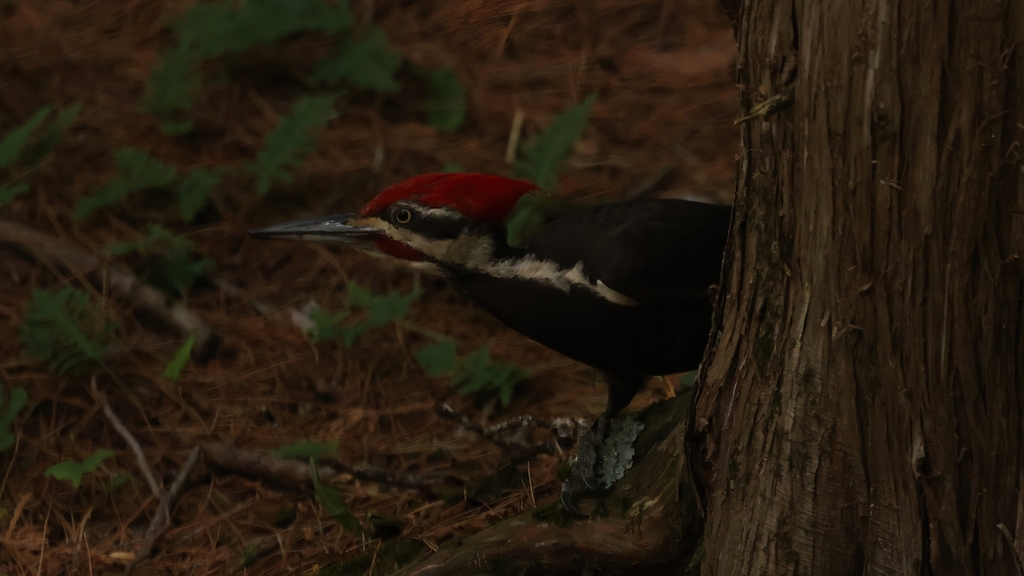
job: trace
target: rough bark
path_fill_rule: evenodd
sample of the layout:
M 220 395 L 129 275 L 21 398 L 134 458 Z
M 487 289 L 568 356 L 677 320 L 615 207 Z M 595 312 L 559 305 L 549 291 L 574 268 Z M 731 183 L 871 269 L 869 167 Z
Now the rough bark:
M 720 337 L 710 356 L 691 431 L 691 454 L 707 510 L 704 575 L 767 574 L 1017 574 L 1024 547 L 1024 264 L 1024 2 L 838 0 L 834 2 L 745 0 L 738 13 L 738 74 L 745 117 L 736 209 L 716 319 Z

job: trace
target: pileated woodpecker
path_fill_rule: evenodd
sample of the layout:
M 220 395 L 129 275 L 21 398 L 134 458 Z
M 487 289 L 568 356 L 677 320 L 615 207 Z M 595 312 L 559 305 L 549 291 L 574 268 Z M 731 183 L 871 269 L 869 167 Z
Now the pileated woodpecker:
M 731 211 L 729 207 L 674 199 L 644 199 L 600 205 L 563 215 L 543 224 L 516 247 L 508 244 L 506 223 L 521 197 L 538 192 L 535 184 L 488 175 L 451 173 L 417 176 L 381 192 L 357 214 L 337 215 L 292 222 L 249 232 L 252 238 L 344 243 L 398 260 L 413 268 L 440 274 L 454 287 L 511 328 L 571 358 L 605 372 L 609 386 L 606 416 L 612 418 L 628 405 L 647 377 L 691 370 L 698 366 L 708 339 L 712 309 L 708 288 L 718 281 Z

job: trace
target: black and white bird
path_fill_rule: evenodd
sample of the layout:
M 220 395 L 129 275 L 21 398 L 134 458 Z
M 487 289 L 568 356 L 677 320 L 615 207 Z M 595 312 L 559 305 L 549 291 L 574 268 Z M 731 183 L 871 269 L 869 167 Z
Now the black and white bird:
M 524 196 L 539 194 L 534 184 L 487 174 L 445 174 L 420 175 L 384 190 L 359 212 L 291 222 L 249 232 L 252 238 L 342 243 L 393 258 L 412 268 L 440 274 L 452 286 L 513 329 L 573 359 L 605 372 L 608 384 L 607 418 L 612 418 L 628 405 L 647 377 L 696 369 L 709 337 L 712 309 L 709 288 L 718 281 L 731 212 L 730 207 L 675 199 L 642 199 L 605 204 L 570 212 L 542 223 L 518 246 L 509 245 L 506 228 L 514 209 Z

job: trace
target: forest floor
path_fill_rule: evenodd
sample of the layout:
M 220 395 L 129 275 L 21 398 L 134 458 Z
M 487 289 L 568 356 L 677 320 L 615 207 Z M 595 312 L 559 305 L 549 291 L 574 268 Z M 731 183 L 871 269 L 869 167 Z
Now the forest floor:
M 134 574 L 312 573 L 344 561 L 348 573 L 379 572 L 387 559 L 425 550 L 557 497 L 562 454 L 536 456 L 514 466 L 508 453 L 434 411 L 439 400 L 481 424 L 526 414 L 539 418 L 592 418 L 604 408 L 605 391 L 590 370 L 512 332 L 436 279 L 413 277 L 378 260 L 332 247 L 250 241 L 246 230 L 294 218 L 353 211 L 387 185 L 454 163 L 466 170 L 512 175 L 505 151 L 518 113 L 523 140 L 541 130 L 555 115 L 596 92 L 589 124 L 559 178 L 560 193 L 579 199 L 614 200 L 639 187 L 654 195 L 730 201 L 738 144 L 734 41 L 728 22 L 712 0 L 494 0 L 352 1 L 357 23 L 379 25 L 406 61 L 398 76 L 404 86 L 390 95 L 347 95 L 295 178 L 258 198 L 250 178 L 226 179 L 193 223 L 183 225 L 170 202 L 141 194 L 84 218 L 73 217 L 74 205 L 113 177 L 115 149 L 132 145 L 178 167 L 240 166 L 255 159 L 264 137 L 289 108 L 300 85 L 291 69 L 308 52 L 323 53 L 323 42 L 300 40 L 248 56 L 224 83 L 207 82 L 196 101 L 197 129 L 177 138 L 160 133 L 160 119 L 139 109 L 146 83 L 161 51 L 174 40 L 166 25 L 192 3 L 177 1 L 12 0 L 0 3 L 0 138 L 47 103 L 59 109 L 80 102 L 83 109 L 49 157 L 25 177 L 32 189 L 0 209 L 0 222 L 16 222 L 101 259 L 103 266 L 136 260 L 104 256 L 107 245 L 142 239 L 154 222 L 194 242 L 194 254 L 213 262 L 182 302 L 217 335 L 208 357 L 186 365 L 177 381 L 161 375 L 184 339 L 133 308 L 109 285 L 57 256 L 47 259 L 12 241 L 0 244 L 0 397 L 19 387 L 29 399 L 12 424 L 15 442 L 0 455 L 0 574 L 118 573 L 142 545 L 159 506 L 130 447 L 104 410 L 104 399 L 138 442 L 158 485 L 170 486 L 195 446 L 221 443 L 259 455 L 300 441 L 337 442 L 332 483 L 366 532 L 345 530 L 309 490 L 266 472 L 239 473 L 199 458 L 171 506 L 170 525 Z M 55 374 L 24 352 L 22 327 L 33 290 L 66 287 L 84 290 L 116 327 L 101 369 Z M 507 406 L 458 395 L 445 378 L 425 376 L 412 354 L 426 342 L 424 331 L 449 335 L 531 372 Z M 378 292 L 409 292 L 417 280 L 424 288 L 402 321 L 361 334 L 351 348 L 332 342 L 313 343 L 293 321 L 311 298 L 326 309 L 343 309 L 349 281 Z M 466 122 L 455 132 L 440 132 L 423 119 L 422 93 L 410 68 L 454 67 L 466 90 Z M 83 459 L 105 448 L 115 453 L 82 478 L 81 487 L 44 473 L 58 462 Z M 635 408 L 671 393 L 655 381 L 636 399 Z

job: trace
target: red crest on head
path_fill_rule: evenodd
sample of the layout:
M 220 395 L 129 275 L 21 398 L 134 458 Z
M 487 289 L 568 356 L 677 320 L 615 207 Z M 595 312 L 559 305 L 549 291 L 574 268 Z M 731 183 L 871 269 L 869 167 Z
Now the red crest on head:
M 449 207 L 469 218 L 493 224 L 502 223 L 522 196 L 537 190 L 537 186 L 530 182 L 510 179 L 492 175 L 471 173 L 443 173 L 417 176 L 390 187 L 373 198 L 362 210 L 363 217 L 377 215 L 393 203 L 402 200 L 412 200 L 429 207 Z

